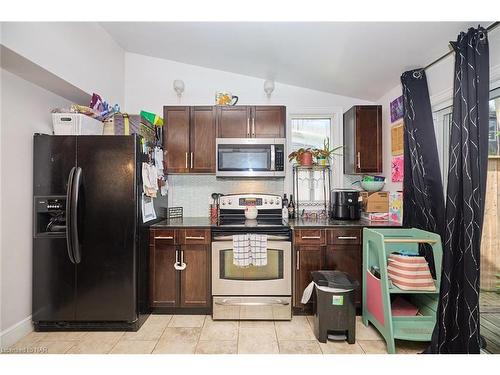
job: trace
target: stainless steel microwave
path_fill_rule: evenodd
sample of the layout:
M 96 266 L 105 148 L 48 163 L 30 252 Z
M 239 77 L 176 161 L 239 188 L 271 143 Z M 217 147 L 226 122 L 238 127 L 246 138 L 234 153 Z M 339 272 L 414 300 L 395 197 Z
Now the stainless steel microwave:
M 285 154 L 286 138 L 217 138 L 216 143 L 216 177 L 285 177 Z

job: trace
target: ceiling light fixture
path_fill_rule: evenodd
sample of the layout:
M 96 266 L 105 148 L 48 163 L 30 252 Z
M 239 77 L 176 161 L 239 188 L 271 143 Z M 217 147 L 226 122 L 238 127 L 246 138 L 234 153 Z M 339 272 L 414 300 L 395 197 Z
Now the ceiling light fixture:
M 275 84 L 273 80 L 265 80 L 264 85 L 264 90 L 268 98 L 270 98 L 271 95 L 274 90 L 275 86 Z
M 173 87 L 179 99 L 180 99 L 184 91 L 185 87 L 184 81 L 180 80 L 174 80 L 173 83 Z

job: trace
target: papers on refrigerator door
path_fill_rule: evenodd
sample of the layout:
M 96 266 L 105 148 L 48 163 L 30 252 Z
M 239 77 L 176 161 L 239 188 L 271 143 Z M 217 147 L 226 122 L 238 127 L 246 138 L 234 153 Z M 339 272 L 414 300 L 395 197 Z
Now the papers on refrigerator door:
M 147 163 L 142 163 L 142 168 L 143 190 L 147 196 L 155 198 L 157 196 L 158 184 L 158 173 L 156 167 Z
M 144 194 L 142 194 L 142 213 L 143 221 L 144 223 L 152 220 L 156 219 L 156 215 L 153 202 L 153 198 L 149 197 Z
M 157 168 L 158 174 L 158 175 L 162 175 L 164 174 L 163 165 L 163 149 L 159 148 L 160 147 L 155 147 L 154 150 L 154 157 L 155 167 Z

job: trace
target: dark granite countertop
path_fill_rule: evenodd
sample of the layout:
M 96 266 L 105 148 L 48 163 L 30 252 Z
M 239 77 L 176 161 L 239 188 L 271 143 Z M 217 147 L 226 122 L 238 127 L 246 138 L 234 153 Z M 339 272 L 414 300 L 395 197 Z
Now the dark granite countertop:
M 353 220 L 345 220 L 323 219 L 293 219 L 289 221 L 290 228 L 316 228 L 339 227 L 401 227 L 401 224 L 389 221 L 383 221 L 379 222 L 366 220 L 367 219 Z
M 344 220 L 322 219 L 291 219 L 288 224 L 292 228 L 316 228 L 339 227 L 401 227 L 401 224 L 388 221 L 386 222 L 375 222 L 364 219 L 356 220 Z M 173 219 L 166 219 L 151 225 L 151 229 L 174 228 L 210 228 L 217 227 L 217 224 L 211 222 L 210 218 L 200 217 L 183 217 L 185 218 Z
M 190 227 L 197 228 L 209 228 L 217 226 L 217 224 L 212 224 L 210 219 L 207 217 L 185 217 L 183 218 L 166 219 L 152 225 L 151 226 L 152 229 L 173 228 L 186 228 Z

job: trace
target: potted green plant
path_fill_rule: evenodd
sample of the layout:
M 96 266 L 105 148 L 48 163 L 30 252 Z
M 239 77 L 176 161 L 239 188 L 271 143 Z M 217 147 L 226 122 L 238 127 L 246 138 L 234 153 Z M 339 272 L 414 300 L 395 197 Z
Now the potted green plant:
M 328 137 L 324 140 L 324 142 L 323 149 L 314 148 L 312 151 L 318 165 L 327 165 L 329 164 L 329 160 L 334 156 L 339 156 L 342 154 L 335 152 L 344 147 L 342 145 L 334 147 L 330 149 L 330 141 Z
M 301 148 L 295 151 L 294 151 L 288 155 L 289 160 L 290 162 L 294 160 L 300 165 L 303 166 L 312 166 L 313 162 L 313 153 L 311 149 L 309 148 Z

